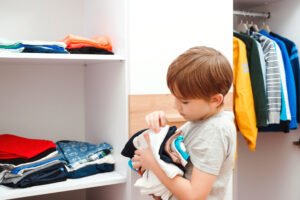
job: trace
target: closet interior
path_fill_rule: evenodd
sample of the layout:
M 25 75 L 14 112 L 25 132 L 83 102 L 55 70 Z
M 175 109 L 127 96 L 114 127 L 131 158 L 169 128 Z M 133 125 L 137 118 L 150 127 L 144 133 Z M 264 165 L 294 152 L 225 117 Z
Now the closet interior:
M 3 0 L 0 7 L 1 27 L 0 38 L 10 40 L 23 40 L 56 41 L 64 39 L 67 35 L 72 34 L 88 38 L 99 36 L 106 36 L 110 37 L 113 48 L 114 55 L 62 54 L 32 53 L 0 53 L 0 91 L 1 95 L 0 106 L 0 134 L 8 133 L 23 137 L 50 140 L 54 142 L 61 140 L 74 140 L 88 142 L 95 144 L 106 142 L 112 145 L 115 168 L 113 172 L 102 173 L 77 179 L 71 179 L 61 182 L 19 189 L 15 189 L 0 185 L 0 199 L 13 199 L 17 198 L 32 199 L 99 199 L 99 197 L 107 199 L 126 199 L 126 183 L 128 179 L 128 172 L 127 161 L 119 153 L 128 137 L 128 90 L 126 38 L 126 1 L 112 0 L 108 1 L 90 0 L 51 0 L 41 1 L 31 0 L 27 1 Z
M 259 131 L 257 135 L 256 146 L 255 151 L 250 151 L 244 139 L 242 134 L 238 133 L 237 164 L 235 178 L 234 195 L 236 199 L 250 200 L 251 199 L 271 199 L 275 200 L 288 199 L 299 200 L 299 191 L 298 187 L 300 183 L 300 174 L 299 170 L 300 160 L 299 158 L 300 150 L 298 146 L 293 143 L 299 141 L 300 133 L 299 128 L 291 129 L 287 134 L 282 131 L 276 132 L 271 132 Z M 296 0 L 267 0 L 263 1 L 259 0 L 235 0 L 234 4 L 233 23 L 234 31 L 241 32 L 251 26 L 254 31 L 263 29 L 268 32 L 271 31 L 288 39 L 294 42 L 297 48 L 300 49 L 300 30 L 297 28 L 300 17 L 300 2 Z M 286 77 L 288 81 L 292 77 Z M 299 104 L 298 100 L 296 103 Z

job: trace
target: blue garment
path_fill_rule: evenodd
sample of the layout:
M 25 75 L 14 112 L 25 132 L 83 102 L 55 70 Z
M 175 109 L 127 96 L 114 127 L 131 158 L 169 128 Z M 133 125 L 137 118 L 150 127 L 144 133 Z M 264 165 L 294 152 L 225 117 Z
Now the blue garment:
M 56 182 L 63 181 L 67 179 L 67 171 L 65 168 L 63 163 L 59 163 L 59 164 L 54 165 L 40 170 L 26 176 L 16 183 L 17 184 L 12 183 L 2 184 L 4 185 L 15 188 L 23 188 L 38 185 L 46 184 Z
M 51 48 L 54 46 L 50 45 L 25 45 L 23 44 L 24 49 L 22 53 L 56 53 L 67 54 L 70 53 L 63 48 L 61 49 L 55 48 Z
M 72 179 L 79 178 L 89 176 L 94 174 L 101 173 L 110 172 L 114 170 L 114 164 L 103 163 L 101 164 L 87 165 L 87 166 L 80 168 L 74 171 L 68 172 L 67 178 L 74 178 Z
M 57 149 L 59 154 L 63 156 L 63 159 L 68 167 L 71 169 L 75 166 L 99 159 L 102 158 L 108 154 L 112 152 L 113 149 L 111 145 L 107 143 L 103 143 L 97 144 L 97 145 L 86 142 L 73 141 L 63 140 L 65 141 L 60 141 L 56 142 Z
M 297 119 L 299 123 L 300 121 L 300 81 L 300 75 L 298 51 L 296 46 L 294 42 L 290 40 L 272 32 L 270 32 L 270 35 L 279 39 L 282 41 L 283 41 L 286 46 L 290 59 L 290 60 L 293 70 L 295 81 L 296 89 L 297 103 L 298 101 L 297 108 Z
M 281 94 L 282 98 L 280 99 L 282 100 L 281 105 L 281 112 L 280 114 L 281 126 L 286 126 L 282 128 L 285 130 L 288 130 L 287 132 L 289 132 L 289 129 L 290 120 L 288 120 L 287 113 L 287 105 L 285 99 L 286 99 L 283 86 L 282 81 L 283 81 L 281 78 L 280 82 L 281 86 Z M 277 50 L 277 47 L 274 43 L 274 47 L 277 54 L 277 56 L 281 56 L 282 58 L 282 55 L 279 48 L 279 50 Z M 290 108 L 288 105 L 288 109 Z M 285 77 L 285 72 L 284 75 Z M 285 82 L 286 84 L 286 81 Z M 288 97 L 287 98 L 288 100 Z
M 13 169 L 11 172 L 13 174 L 18 174 L 18 173 L 20 170 L 30 168 L 39 166 L 53 161 L 58 160 L 62 158 L 62 156 L 57 156 L 57 157 L 42 161 L 38 163 L 33 164 L 25 166 L 18 167 Z
M 53 49 L 58 50 L 65 50 L 63 51 L 67 50 L 63 47 L 55 45 L 40 45 L 44 47 Z
M 284 63 L 286 78 L 286 82 L 287 86 L 289 103 L 291 115 L 290 129 L 295 129 L 298 127 L 297 120 L 297 110 L 296 93 L 296 89 L 294 76 L 290 60 L 285 44 L 280 40 L 279 39 L 272 36 L 267 32 L 265 30 L 261 30 L 260 33 L 273 40 L 277 43 L 281 50 L 282 55 Z

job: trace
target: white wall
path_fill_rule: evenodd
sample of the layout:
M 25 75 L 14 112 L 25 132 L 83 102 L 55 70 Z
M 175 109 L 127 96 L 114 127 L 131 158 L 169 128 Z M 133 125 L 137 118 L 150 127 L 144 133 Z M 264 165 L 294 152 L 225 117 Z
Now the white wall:
M 62 39 L 69 34 L 83 35 L 83 0 L 54 0 L 50 1 L 30 0 L 25 1 L 11 0 L 1 0 L 0 13 L 1 18 L 0 23 L 1 27 L 1 33 L 0 38 L 12 40 L 43 40 L 54 41 Z
M 185 1 L 171 0 L 166 0 L 162 1 L 158 0 L 129 0 L 129 46 L 130 94 L 160 94 L 169 93 L 166 83 L 166 75 L 168 66 L 177 56 L 193 46 L 202 45 L 213 47 L 219 50 L 232 62 L 232 8 L 233 4 L 232 0 L 221 1 L 215 0 L 208 1 L 206 0 L 189 0 Z
M 300 130 L 298 129 L 287 134 L 281 133 L 274 133 L 259 132 L 257 140 L 257 148 L 255 152 L 251 152 L 248 148 L 243 138 L 239 134 L 238 145 L 238 164 L 237 171 L 238 199 L 246 200 L 259 199 L 265 199 L 280 200 L 284 199 L 291 200 L 299 200 L 300 196 L 300 192 L 299 188 L 300 182 L 300 172 L 299 168 L 300 164 L 300 149 L 292 143 L 300 138 Z M 255 11 L 271 11 L 271 18 L 268 20 L 271 30 L 294 41 L 299 49 L 300 45 L 300 30 L 299 26 L 300 12 L 300 2 L 297 0 L 292 0 L 286 1 L 282 0 L 254 9 Z
M 189 0 L 185 1 L 171 0 L 166 0 L 162 1 L 156 0 L 130 0 L 128 7 L 129 29 L 128 27 L 129 41 L 128 45 L 129 57 L 128 61 L 129 67 L 129 94 L 162 94 L 169 93 L 166 83 L 166 75 L 169 64 L 179 55 L 191 47 L 201 45 L 209 46 L 215 48 L 223 53 L 232 64 L 232 14 L 233 0 L 222 1 L 214 0 L 209 1 L 199 0 Z M 132 189 L 132 196 L 133 200 L 152 199 L 146 196 L 141 196 L 138 189 L 134 187 Z M 138 177 L 134 173 L 131 177 L 132 186 Z

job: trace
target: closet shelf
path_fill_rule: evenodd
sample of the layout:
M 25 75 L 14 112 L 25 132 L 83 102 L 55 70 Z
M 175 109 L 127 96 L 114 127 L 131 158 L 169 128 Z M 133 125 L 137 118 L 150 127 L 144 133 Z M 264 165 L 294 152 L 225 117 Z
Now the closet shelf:
M 125 60 L 124 56 L 118 55 L 105 55 L 83 54 L 60 54 L 40 53 L 1 53 L 0 56 L 0 62 L 3 63 L 15 63 L 22 64 L 26 63 L 31 64 L 31 63 L 44 64 L 49 64 L 47 63 L 56 64 L 90 64 L 117 61 L 123 61 Z
M 0 185 L 0 199 L 9 199 L 25 197 L 32 196 L 47 194 L 67 191 L 74 190 L 89 188 L 110 185 L 122 183 L 125 183 L 127 178 L 123 175 L 117 172 L 107 172 L 77 179 L 68 179 L 65 181 L 54 183 L 37 186 L 30 187 L 26 188 L 11 188 L 4 186 Z

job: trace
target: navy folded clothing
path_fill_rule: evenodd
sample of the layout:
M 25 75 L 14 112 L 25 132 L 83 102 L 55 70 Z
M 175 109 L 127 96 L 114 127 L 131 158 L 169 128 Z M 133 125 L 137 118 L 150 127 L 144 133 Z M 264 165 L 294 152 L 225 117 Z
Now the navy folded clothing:
M 68 172 L 68 178 L 74 178 L 72 179 L 84 177 L 92 175 L 99 173 L 101 173 L 110 172 L 114 170 L 114 164 L 103 163 L 103 164 L 88 165 L 79 169 L 78 169 L 74 171 Z
M 102 48 L 92 47 L 83 47 L 79 48 L 75 48 L 67 49 L 71 54 L 100 54 L 113 55 L 113 52 L 107 50 Z
M 24 188 L 37 185 L 41 185 L 51 183 L 63 181 L 67 179 L 67 171 L 64 164 L 61 163 L 45 168 L 30 174 L 22 179 L 16 183 L 7 183 L 2 185 L 4 185 L 15 188 Z
M 24 49 L 22 52 L 23 53 L 55 53 L 68 54 L 70 53 L 63 48 L 55 47 L 56 46 L 44 45 L 23 45 Z

